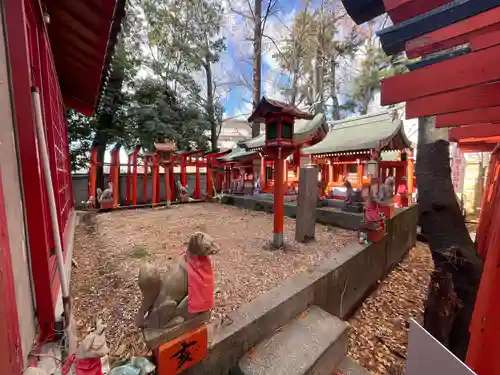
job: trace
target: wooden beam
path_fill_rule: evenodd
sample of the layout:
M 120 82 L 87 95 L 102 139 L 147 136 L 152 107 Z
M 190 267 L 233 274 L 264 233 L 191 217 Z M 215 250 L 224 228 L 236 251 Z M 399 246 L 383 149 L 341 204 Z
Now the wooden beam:
M 385 11 L 389 14 L 394 24 L 400 23 L 438 7 L 448 3 L 453 0 L 435 0 L 431 1 L 425 0 L 384 0 Z
M 413 18 L 403 23 L 389 27 L 378 32 L 384 52 L 388 55 L 392 55 L 404 51 L 406 42 L 433 31 L 453 24 L 494 8 L 500 5 L 500 0 L 456 0 L 452 2 Z
M 497 144 L 495 143 L 486 143 L 478 142 L 480 143 L 474 142 L 475 143 L 470 142 L 472 143 L 459 143 L 459 147 L 461 151 L 465 153 L 480 152 L 491 152 L 495 149 Z
M 473 51 L 477 51 L 494 46 L 499 45 L 500 43 L 500 30 L 498 31 L 493 31 L 489 33 L 477 36 L 471 40 L 470 44 Z
M 500 137 L 500 123 L 491 123 L 489 124 L 485 124 L 465 126 L 454 128 L 449 129 L 449 140 L 453 142 L 457 142 L 468 139 L 473 138 L 483 138 Z
M 450 92 L 426 97 L 408 101 L 406 105 L 406 119 L 431 116 L 481 108 L 500 106 L 500 81 L 494 83 L 471 87 Z
M 477 109 L 441 115 L 436 117 L 436 127 L 441 128 L 465 125 L 480 124 L 494 122 L 500 122 L 500 106 L 496 107 L 493 107 Z
M 457 46 L 471 42 L 476 37 L 493 31 L 500 30 L 500 7 L 497 7 L 469 18 L 423 35 L 407 42 L 405 49 L 408 58 L 414 58 Z
M 410 100 L 472 86 L 500 80 L 500 45 L 488 49 L 468 54 L 415 70 L 405 74 L 402 74 L 383 80 L 381 84 L 381 105 L 387 105 L 394 104 Z

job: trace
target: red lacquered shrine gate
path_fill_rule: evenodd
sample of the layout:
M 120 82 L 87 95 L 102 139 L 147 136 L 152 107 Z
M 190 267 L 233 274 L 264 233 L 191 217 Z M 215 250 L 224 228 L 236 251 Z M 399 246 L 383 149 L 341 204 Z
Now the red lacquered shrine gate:
M 381 105 L 389 105 L 406 101 L 406 118 L 436 116 L 436 126 L 442 128 L 450 127 L 449 139 L 458 143 L 463 152 L 494 151 L 490 163 L 488 181 L 483 199 L 479 226 L 476 238 L 479 254 L 485 261 L 483 272 L 470 328 L 471 333 L 466 362 L 478 375 L 496 375 L 500 373 L 498 362 L 500 351 L 500 300 L 497 295 L 500 285 L 500 186 L 500 150 L 496 146 L 500 141 L 500 0 L 429 1 L 423 0 L 343 0 L 346 10 L 359 25 L 387 11 L 394 24 L 378 33 L 384 50 L 389 56 L 405 51 L 408 57 L 421 59 L 408 65 L 410 72 L 383 80 L 381 90 Z

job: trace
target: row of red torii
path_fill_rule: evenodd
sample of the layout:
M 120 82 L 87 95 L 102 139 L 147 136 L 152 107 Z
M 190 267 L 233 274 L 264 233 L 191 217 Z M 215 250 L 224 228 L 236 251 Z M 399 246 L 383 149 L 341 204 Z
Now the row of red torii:
M 345 179 L 349 180 L 354 188 L 358 189 L 369 180 L 367 168 L 370 160 L 377 160 L 379 181 L 384 181 L 389 175 L 394 178 L 397 193 L 408 194 L 410 200 L 415 188 L 413 169 L 412 147 L 405 135 L 401 120 L 395 119 L 393 113 L 386 111 L 335 122 L 329 130 L 323 114 L 312 115 L 280 102 L 263 98 L 259 106 L 271 113 L 291 114 L 292 130 L 276 129 L 266 123 L 266 134 L 240 143 L 238 147 L 230 150 L 207 152 L 194 150 L 178 151 L 173 143 L 156 143 L 154 153 L 143 152 L 139 146 L 129 153 L 126 165 L 120 162 L 120 144 L 112 148 L 110 164 L 97 159 L 97 148 L 92 148 L 89 175 L 89 200 L 96 196 L 97 171 L 98 165 L 109 165 L 109 180 L 112 184 L 112 199 L 103 208 L 116 208 L 126 206 L 139 206 L 138 202 L 155 205 L 173 201 L 179 197 L 179 183 L 187 189 L 188 167 L 195 170 L 195 187 L 190 196 L 196 200 L 214 198 L 219 191 L 234 194 L 251 194 L 262 193 L 273 194 L 275 190 L 275 180 L 282 180 L 284 195 L 297 195 L 299 168 L 311 163 L 318 164 L 320 195 L 334 199 L 342 199 L 345 192 L 343 185 Z M 269 139 L 280 135 L 291 137 L 280 173 L 283 177 L 276 179 L 276 156 L 268 149 Z M 120 197 L 120 171 L 126 168 L 125 197 Z M 174 167 L 180 168 L 180 179 L 176 182 L 174 176 Z M 390 160 L 384 160 L 384 151 L 392 151 Z M 201 176 L 205 168 L 205 189 L 201 185 Z M 269 119 L 257 118 L 263 122 Z M 152 183 L 147 183 L 150 175 Z

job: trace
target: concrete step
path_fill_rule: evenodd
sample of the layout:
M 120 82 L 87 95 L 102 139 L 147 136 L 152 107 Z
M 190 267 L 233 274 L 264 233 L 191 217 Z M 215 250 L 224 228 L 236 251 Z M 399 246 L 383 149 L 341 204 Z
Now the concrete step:
M 370 375 L 372 374 L 359 365 L 353 360 L 348 357 L 345 357 L 344 359 L 333 373 L 333 375 Z
M 232 371 L 231 375 L 331 375 L 333 370 L 340 364 L 346 355 L 348 338 L 347 333 L 347 325 L 341 320 L 331 315 L 317 306 L 312 306 L 307 310 L 277 332 L 271 337 L 250 350 L 239 362 L 237 368 Z

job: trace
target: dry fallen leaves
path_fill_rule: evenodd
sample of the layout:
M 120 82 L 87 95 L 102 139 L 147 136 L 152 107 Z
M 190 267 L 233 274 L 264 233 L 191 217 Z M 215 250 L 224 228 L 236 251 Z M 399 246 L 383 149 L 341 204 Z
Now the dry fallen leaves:
M 215 276 L 215 307 L 211 318 L 223 320 L 223 324 L 231 324 L 229 313 L 274 287 L 288 277 L 307 270 L 310 266 L 331 257 L 355 239 L 355 232 L 320 225 L 316 226 L 316 241 L 306 244 L 296 243 L 294 239 L 295 219 L 285 218 L 285 248 L 278 251 L 263 250 L 272 238 L 272 215 L 264 213 L 243 210 L 229 206 L 202 203 L 175 206 L 170 209 L 122 211 L 101 214 L 95 217 L 95 233 L 79 226 L 76 232 L 74 256 L 79 268 L 74 268 L 71 281 L 75 317 L 79 323 L 79 332 L 82 337 L 91 326 L 97 316 L 101 317 L 107 326 L 106 335 L 111 352 L 112 363 L 131 356 L 146 354 L 147 350 L 134 323 L 135 315 L 140 304 L 141 297 L 137 284 L 137 273 L 141 263 L 150 262 L 166 269 L 174 258 L 184 251 L 186 242 L 191 234 L 197 230 L 205 231 L 214 237 L 221 247 L 221 251 L 212 258 Z
M 391 271 L 387 278 L 381 282 L 377 290 L 372 293 L 364 302 L 361 307 L 349 321 L 350 329 L 349 356 L 354 359 L 361 365 L 374 374 L 381 375 L 403 375 L 406 358 L 408 330 L 408 321 L 411 317 L 421 322 L 430 277 L 433 267 L 431 256 L 427 245 L 418 243 L 395 269 Z

